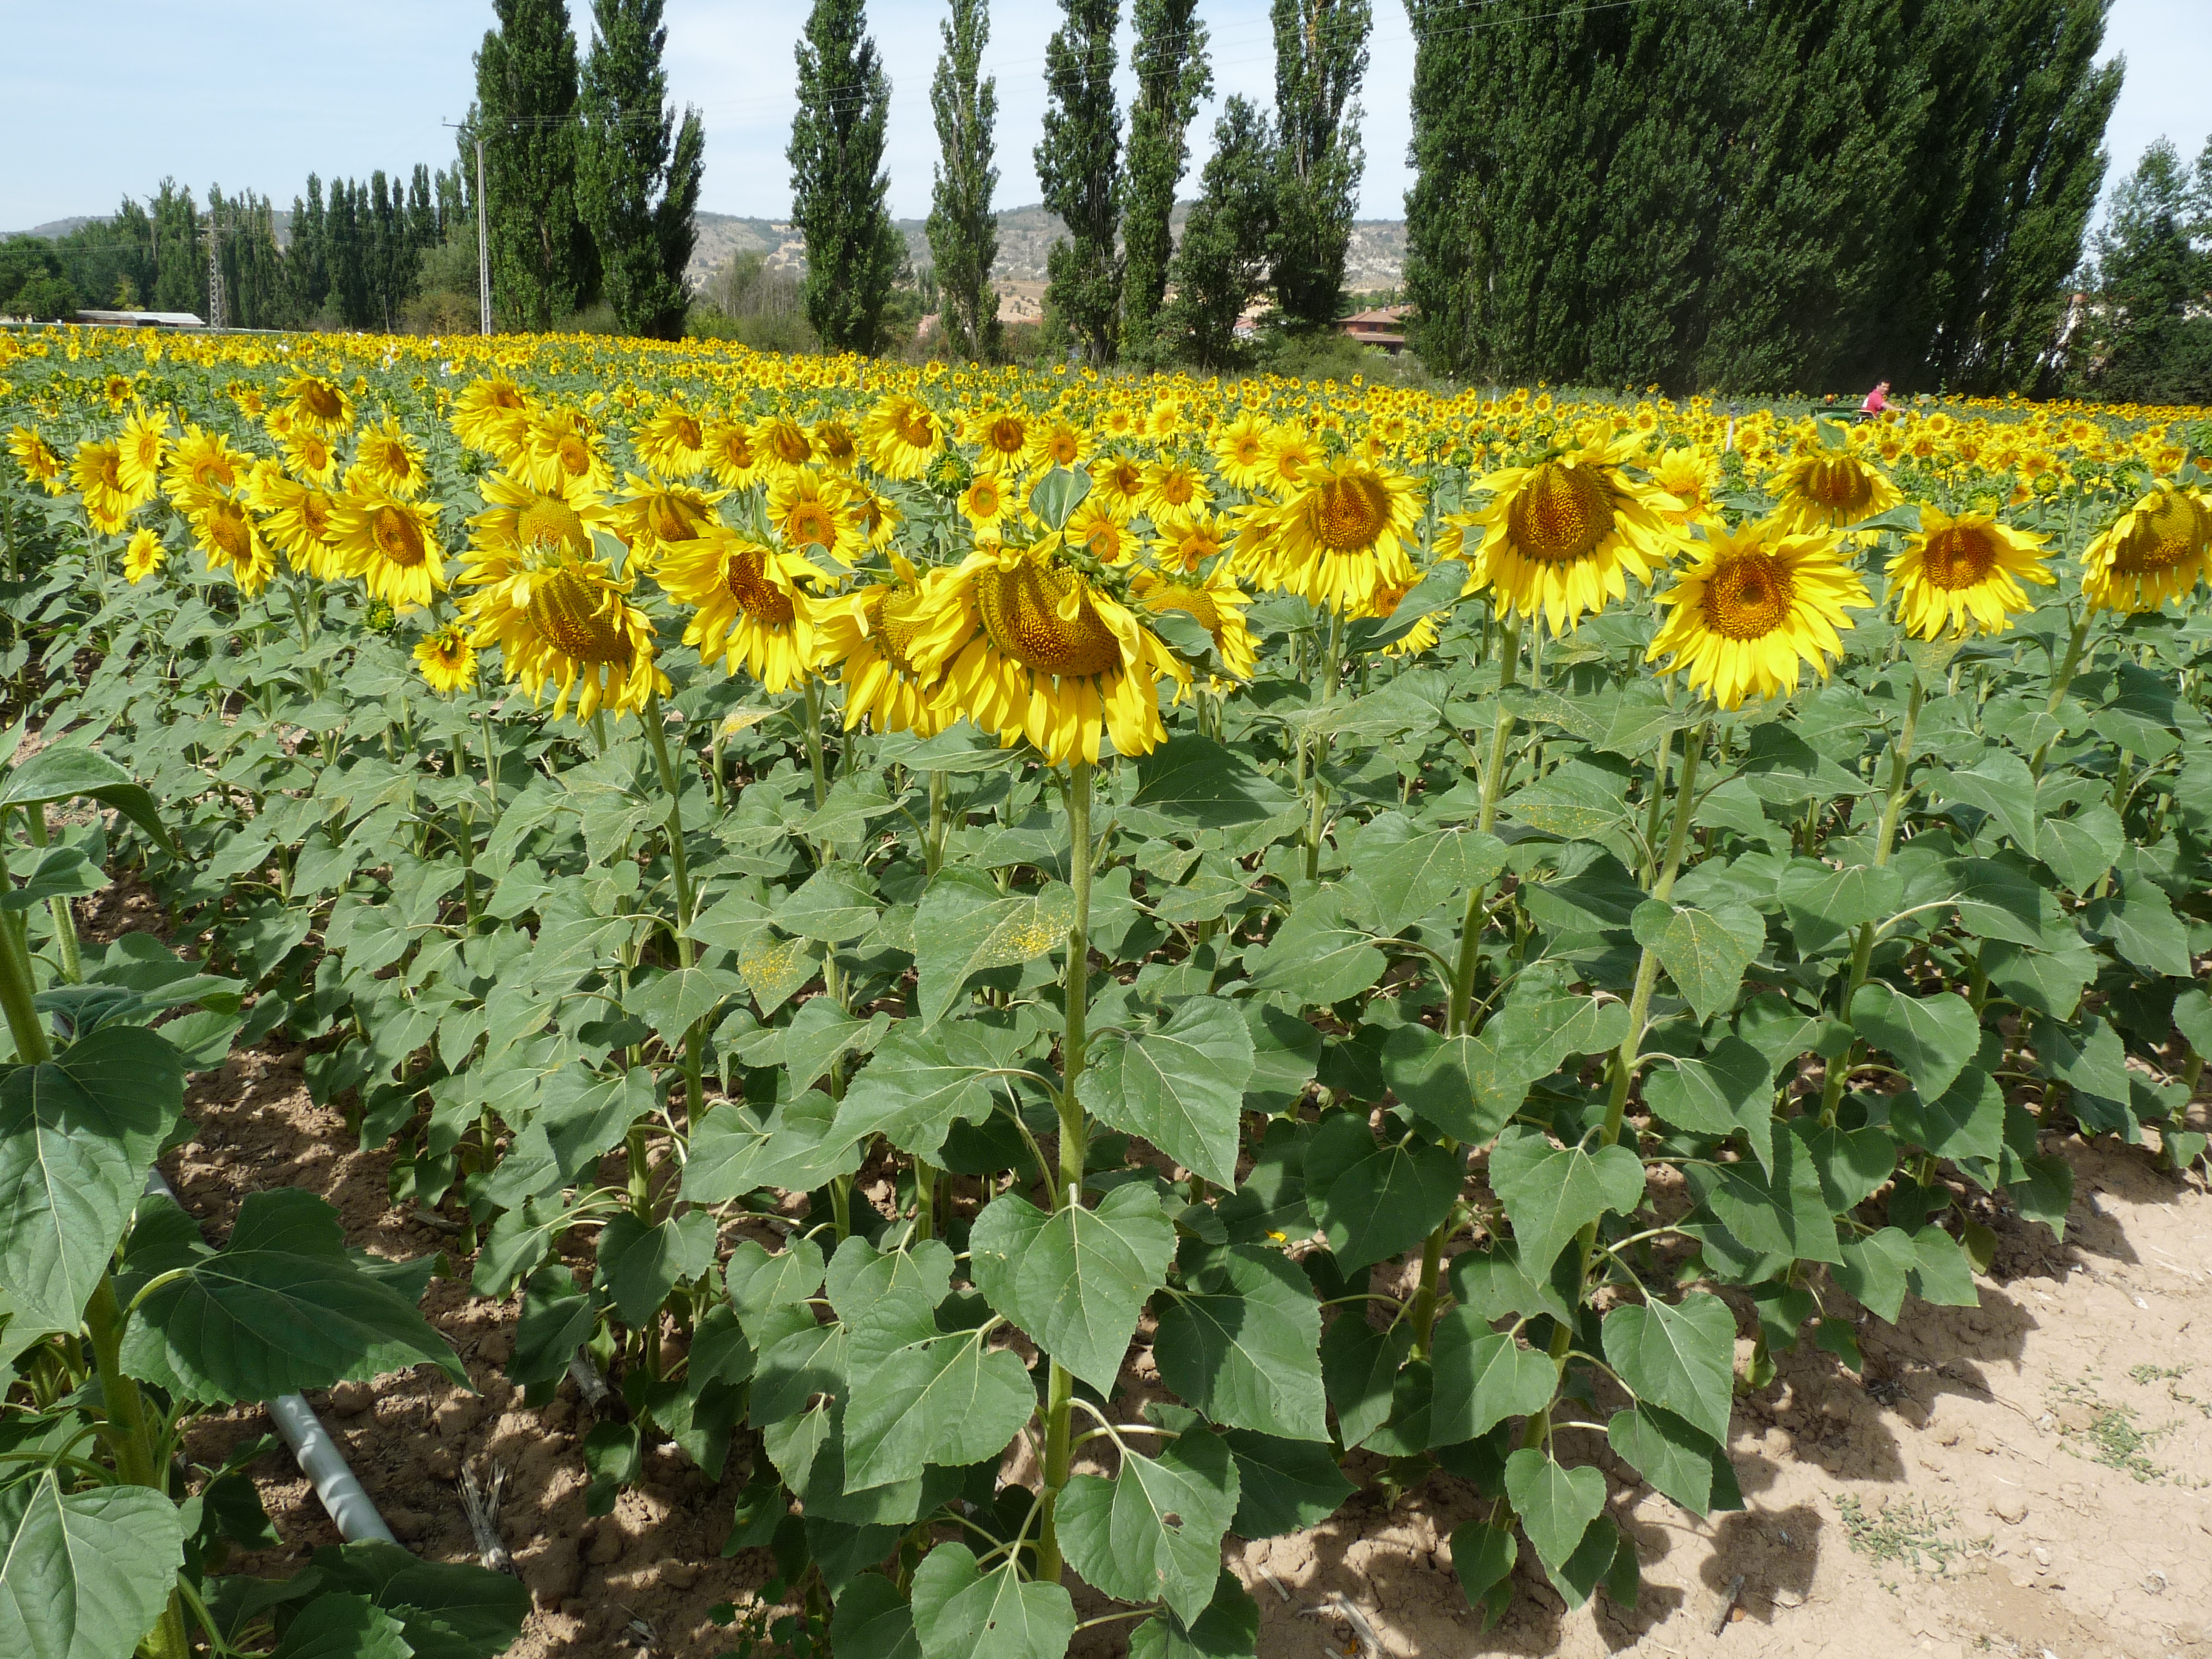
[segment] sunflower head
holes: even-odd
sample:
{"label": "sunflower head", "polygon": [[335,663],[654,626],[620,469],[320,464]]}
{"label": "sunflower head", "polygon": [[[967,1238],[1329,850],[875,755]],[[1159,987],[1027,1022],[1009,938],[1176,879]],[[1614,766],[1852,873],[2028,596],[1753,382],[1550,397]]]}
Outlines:
{"label": "sunflower head", "polygon": [[1801,528],[1848,528],[1888,510],[1902,501],[1902,493],[1881,470],[1846,451],[1824,449],[1796,458],[1783,469],[1775,483],[1782,516]]}
{"label": "sunflower head", "polygon": [[2201,580],[2212,579],[2212,495],[2161,480],[2089,544],[2083,553],[2083,592],[2094,607],[2127,613],[2151,611],[2190,594]]}
{"label": "sunflower head", "polygon": [[1678,532],[1663,514],[1677,503],[1654,485],[1632,477],[1624,468],[1631,438],[1569,447],[1534,464],[1503,469],[1480,479],[1473,488],[1491,492],[1490,503],[1477,513],[1455,516],[1451,522],[1462,532],[1480,526],[1485,533],[1470,554],[1470,588],[1490,586],[1508,614],[1542,616],[1554,635],[1572,630],[1582,617],[1626,596],[1629,577],[1647,583],[1668,558]]}
{"label": "sunflower head", "polygon": [[788,549],[764,546],[717,522],[696,539],[669,545],[655,574],[668,595],[695,611],[683,637],[708,664],[726,655],[730,673],[746,669],[773,695],[804,681],[816,665],[818,605],[811,591],[823,579],[808,560]]}
{"label": "sunflower head", "polygon": [[141,527],[133,533],[126,548],[124,569],[127,580],[134,586],[161,568],[166,564],[166,553],[158,537],[150,528]]}
{"label": "sunflower head", "polygon": [[1970,513],[1954,518],[1932,507],[1922,507],[1922,529],[1890,562],[1887,573],[1892,592],[1899,597],[1900,622],[1916,636],[1932,639],[1944,634],[1996,633],[2008,628],[2010,615],[2032,607],[2021,582],[2048,586],[2056,581],[2039,552],[2042,539],[1998,523],[1991,514]]}
{"label": "sunflower head", "polygon": [[1806,665],[1824,677],[1843,649],[1838,630],[1852,627],[1845,608],[1869,604],[1863,585],[1841,557],[1841,537],[1832,532],[1796,532],[1778,517],[1732,532],[1713,528],[1668,590],[1656,596],[1667,615],[1649,650],[1650,661],[1671,654],[1666,672],[1683,673],[1692,686],[1723,708],[1735,708],[1748,696],[1770,696],[1794,690]]}
{"label": "sunflower head", "polygon": [[539,702],[549,684],[556,690],[553,718],[560,719],[574,696],[577,720],[587,720],[602,707],[620,713],[642,711],[654,692],[669,687],[655,665],[652,623],[627,600],[629,581],[616,578],[604,560],[574,555],[562,541],[535,544],[525,562],[494,554],[464,574],[463,582],[474,586],[463,607],[473,646],[499,646],[503,676]]}
{"label": "sunflower head", "polygon": [[412,654],[426,682],[438,693],[448,696],[473,685],[476,675],[476,648],[460,622],[452,622],[428,635],[416,646]]}

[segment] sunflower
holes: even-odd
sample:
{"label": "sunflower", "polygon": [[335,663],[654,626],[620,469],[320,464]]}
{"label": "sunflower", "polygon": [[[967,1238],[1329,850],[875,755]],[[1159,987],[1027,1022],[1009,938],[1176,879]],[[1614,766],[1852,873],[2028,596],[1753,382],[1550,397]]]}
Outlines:
{"label": "sunflower", "polygon": [[984,410],[967,415],[963,421],[963,441],[976,446],[981,452],[976,464],[979,468],[1019,472],[1036,459],[1039,436],[1027,416],[1015,409]]}
{"label": "sunflower", "polygon": [[1131,456],[1110,455],[1097,459],[1089,468],[1092,483],[1086,498],[1098,500],[1126,518],[1135,514],[1138,497],[1144,488],[1144,469],[1141,463]]}
{"label": "sunflower", "polygon": [[117,444],[119,454],[118,476],[125,487],[139,502],[150,499],[157,489],[161,465],[166,453],[168,417],[165,410],[147,411],[140,408],[126,418]]}
{"label": "sunflower", "polygon": [[870,550],[888,547],[904,516],[890,498],[856,483],[846,504],[845,515],[853,530]]}
{"label": "sunflower", "polygon": [[587,722],[602,707],[620,714],[642,710],[653,691],[669,690],[669,682],[655,665],[652,624],[645,613],[627,602],[632,579],[615,577],[605,560],[576,552],[566,536],[557,532],[521,546],[476,550],[478,561],[464,570],[459,580],[472,590],[463,603],[471,646],[499,646],[503,676],[539,702],[549,683],[557,690],[551,716],[558,720],[574,696],[576,719]]}
{"label": "sunflower", "polygon": [[1452,522],[1464,531],[1480,526],[1486,533],[1469,557],[1468,592],[1491,586],[1508,613],[1544,616],[1553,635],[1572,630],[1583,616],[1602,610],[1609,599],[1625,599],[1629,574],[1647,584],[1668,561],[1675,533],[1664,515],[1676,502],[1656,488],[1631,479],[1622,469],[1633,441],[1623,436],[1606,444],[1578,447],[1532,465],[1507,468],[1488,474],[1473,487],[1492,492],[1489,505],[1474,514],[1455,516]]}
{"label": "sunflower", "polygon": [[2093,608],[2133,613],[2152,611],[2189,595],[2201,579],[2212,579],[2212,496],[2161,480],[2089,544],[2083,553],[2082,591]]}
{"label": "sunflower", "polygon": [[495,553],[518,555],[544,546],[558,546],[580,560],[593,556],[593,532],[618,532],[617,514],[595,492],[578,485],[563,485],[549,490],[535,489],[514,474],[489,473],[479,483],[486,510],[469,519],[473,530],[471,554],[481,557]]}
{"label": "sunflower", "polygon": [[616,533],[632,551],[633,556],[650,562],[670,545],[698,538],[717,519],[714,506],[727,492],[708,492],[687,486],[669,484],[635,474],[624,475],[631,494],[611,507]]}
{"label": "sunflower", "polygon": [[1224,483],[1241,490],[1262,489],[1267,473],[1270,426],[1264,415],[1246,410],[1220,430],[1213,447],[1214,470]]}
{"label": "sunflower", "polygon": [[1156,614],[1172,611],[1190,615],[1208,630],[1225,669],[1237,680],[1251,679],[1256,661],[1256,646],[1243,612],[1250,598],[1224,568],[1218,568],[1211,576],[1192,580],[1140,568],[1131,580],[1131,596],[1143,610]]}
{"label": "sunflower", "polygon": [[401,428],[396,418],[388,413],[381,422],[363,429],[356,444],[354,460],[347,473],[347,489],[356,489],[366,485],[378,493],[406,500],[420,495],[428,482],[421,444]]}
{"label": "sunflower", "polygon": [[1663,516],[1678,524],[1686,525],[1710,520],[1716,515],[1715,498],[1723,479],[1719,462],[1711,453],[1685,447],[1665,450],[1648,468],[1653,485],[1678,505],[1662,509]]}
{"label": "sunflower", "polygon": [[1853,626],[1844,610],[1872,603],[1861,580],[1841,559],[1842,536],[1832,531],[1794,532],[1778,515],[1734,532],[1711,526],[1668,589],[1655,596],[1668,614],[1648,650],[1647,661],[1668,653],[1673,659],[1664,672],[1686,673],[1692,687],[1723,708],[1735,708],[1749,696],[1771,696],[1794,691],[1806,664],[1825,678],[1830,657],[1842,654],[1838,630]]}
{"label": "sunflower", "polygon": [[131,585],[137,585],[166,565],[166,552],[157,535],[149,528],[141,527],[133,533],[126,548],[124,567],[125,574]]}
{"label": "sunflower", "polygon": [[1999,633],[2009,628],[2008,614],[2032,608],[2021,581],[2048,586],[2056,581],[2039,553],[2044,538],[1999,524],[1990,514],[1968,513],[1953,518],[1930,505],[1921,507],[1922,528],[1887,566],[1889,589],[1899,598],[1899,620],[1911,635],[1931,640],[1943,634]]}
{"label": "sunflower", "polygon": [[468,688],[475,683],[477,650],[462,623],[451,622],[426,635],[414,648],[412,655],[427,683],[437,692],[448,696]]}
{"label": "sunflower", "polygon": [[337,453],[326,437],[316,431],[303,428],[288,434],[280,444],[287,468],[296,477],[319,485],[329,486],[337,471]]}
{"label": "sunflower", "polygon": [[767,489],[766,515],[788,547],[799,552],[810,547],[821,547],[836,562],[848,565],[860,552],[865,538],[845,509],[851,493],[848,480],[811,466],[781,471]]}
{"label": "sunflower", "polygon": [[744,667],[773,696],[804,681],[817,662],[817,603],[810,589],[823,580],[819,572],[798,552],[761,545],[717,523],[696,539],[671,545],[655,574],[670,597],[696,609],[683,637],[707,664],[724,656],[731,675]]}
{"label": "sunflower", "polygon": [[652,471],[668,479],[688,477],[701,471],[706,464],[706,432],[698,416],[681,403],[666,403],[632,434],[632,444],[638,455]]}
{"label": "sunflower", "polygon": [[535,407],[534,400],[513,380],[499,374],[474,380],[454,399],[451,423],[455,437],[471,449],[494,456],[510,467],[517,464],[527,442],[529,419]]}
{"label": "sunflower", "polygon": [[720,484],[729,489],[744,489],[756,481],[759,459],[750,428],[745,422],[726,419],[711,422],[704,434],[705,465]]}
{"label": "sunflower", "polygon": [[329,520],[329,534],[336,562],[346,574],[362,578],[372,599],[382,599],[401,612],[428,606],[434,593],[447,587],[442,547],[437,535],[440,510],[434,504],[414,501],[380,489],[372,479],[349,476],[348,492],[333,499]]}
{"label": "sunflower", "polygon": [[1095,493],[1076,506],[1062,530],[1066,545],[1085,551],[1102,564],[1118,564],[1130,558],[1137,546],[1136,539],[1130,527],[1131,515],[1127,509]]}
{"label": "sunflower", "polygon": [[1080,426],[1065,418],[1054,420],[1043,428],[1037,439],[1036,465],[1041,469],[1060,468],[1071,471],[1078,469],[1090,447],[1087,435]]}
{"label": "sunflower", "polygon": [[37,430],[19,425],[11,429],[8,441],[9,447],[27,479],[38,482],[49,495],[60,495],[69,489],[63,461]]}
{"label": "sunflower", "polygon": [[957,712],[942,699],[937,676],[924,677],[908,653],[931,604],[930,588],[949,579],[949,573],[933,570],[921,576],[902,555],[890,555],[894,580],[871,585],[817,608],[817,626],[821,662],[838,664],[845,693],[843,721],[851,731],[866,717],[878,732],[909,731],[925,738],[936,735],[957,718]]}
{"label": "sunflower", "polygon": [[1194,573],[1219,555],[1227,540],[1224,521],[1212,514],[1200,513],[1189,515],[1174,515],[1155,522],[1155,538],[1149,551],[1163,568]]}
{"label": "sunflower", "polygon": [[1881,469],[1849,453],[1825,449],[1790,459],[1768,483],[1779,500],[1778,516],[1799,528],[1848,528],[1888,510],[1903,501],[1902,492]]}
{"label": "sunflower", "polygon": [[997,471],[987,468],[976,471],[955,503],[963,518],[978,532],[995,532],[1005,521],[1018,511],[1018,496]]}
{"label": "sunflower", "polygon": [[222,434],[204,432],[197,423],[186,423],[181,436],[171,448],[164,467],[164,489],[181,508],[186,496],[196,491],[228,490],[238,487],[250,468],[250,459],[232,447]]}
{"label": "sunflower", "polygon": [[301,370],[279,386],[279,395],[287,400],[284,406],[287,417],[295,428],[304,428],[331,434],[341,434],[351,428],[354,418],[352,402],[345,391],[334,381]]}
{"label": "sunflower", "polygon": [[1164,518],[1200,512],[1211,505],[1212,496],[1200,471],[1181,462],[1160,460],[1144,468],[1142,486],[1134,502],[1138,510],[1157,524]]}
{"label": "sunflower", "polygon": [[1250,486],[1285,498],[1303,487],[1306,474],[1323,463],[1324,453],[1322,444],[1302,422],[1271,429],[1266,441],[1264,456],[1256,485]]}
{"label": "sunflower", "polygon": [[182,505],[195,544],[203,550],[211,568],[226,570],[242,593],[250,599],[264,590],[276,570],[273,552],[244,501],[223,491],[208,489],[189,495]]}
{"label": "sunflower", "polygon": [[895,393],[878,401],[862,422],[860,441],[872,468],[885,478],[906,482],[922,476],[945,442],[945,422],[919,398]]}
{"label": "sunflower", "polygon": [[87,440],[78,445],[70,463],[70,477],[82,500],[85,517],[94,529],[109,536],[122,532],[129,515],[142,501],[124,486],[120,477],[121,457],[117,445]]}
{"label": "sunflower", "polygon": [[270,462],[255,467],[249,484],[254,506],[264,515],[261,526],[264,536],[285,555],[293,568],[321,580],[335,580],[346,573],[332,538],[331,520],[336,497],[320,487],[295,481]]}
{"label": "sunflower", "polygon": [[579,410],[562,408],[532,416],[527,422],[526,447],[515,468],[532,487],[542,492],[553,492],[580,486],[601,495],[611,486],[612,474],[605,437]]}
{"label": "sunflower", "polygon": [[766,416],[754,426],[751,435],[759,466],[770,477],[805,465],[814,458],[813,446],[805,429],[787,415]]}
{"label": "sunflower", "polygon": [[831,418],[817,422],[812,429],[811,441],[817,458],[842,477],[850,475],[858,465],[860,458],[856,441],[849,427],[841,420]]}
{"label": "sunflower", "polygon": [[1189,672],[1132,611],[1060,561],[1053,543],[1031,547],[980,546],[933,593],[907,654],[924,677],[942,672],[951,704],[1008,745],[1025,735],[1050,763],[1099,758],[1102,731],[1121,755],[1143,755],[1164,740],[1156,687],[1163,676],[1184,682]]}
{"label": "sunflower", "polygon": [[1309,484],[1279,507],[1262,508],[1249,516],[1240,534],[1239,561],[1264,586],[1288,590],[1347,617],[1363,614],[1372,605],[1377,587],[1408,586],[1416,579],[1406,545],[1422,510],[1418,488],[1409,477],[1349,456],[1307,474]]}
{"label": "sunflower", "polygon": [[[1407,659],[1417,656],[1435,646],[1440,635],[1435,614],[1422,617],[1395,641],[1382,647],[1385,654]],[[1369,617],[1375,619],[1387,619],[1413,587],[1389,586],[1377,588]]]}

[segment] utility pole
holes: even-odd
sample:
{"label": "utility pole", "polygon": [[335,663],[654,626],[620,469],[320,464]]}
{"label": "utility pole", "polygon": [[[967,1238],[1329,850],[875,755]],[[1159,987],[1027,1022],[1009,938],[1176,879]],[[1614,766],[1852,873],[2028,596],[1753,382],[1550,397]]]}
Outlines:
{"label": "utility pole", "polygon": [[220,263],[218,228],[214,215],[210,212],[208,222],[209,258],[209,310],[208,325],[211,330],[227,327],[227,307],[222,273]]}
{"label": "utility pole", "polygon": [[477,226],[479,244],[481,334],[488,336],[493,332],[492,294],[488,252],[487,209],[483,139],[480,135],[475,138],[477,193]]}

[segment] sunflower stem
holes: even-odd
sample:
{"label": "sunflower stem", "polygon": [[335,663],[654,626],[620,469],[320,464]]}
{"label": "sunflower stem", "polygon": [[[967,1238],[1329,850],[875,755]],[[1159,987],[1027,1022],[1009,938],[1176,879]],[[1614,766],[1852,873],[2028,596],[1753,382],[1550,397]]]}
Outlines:
{"label": "sunflower stem", "polygon": [[[55,941],[62,978],[70,984],[81,984],[83,979],[78,937],[75,927],[70,899],[58,895],[48,899],[47,904],[55,934]],[[50,843],[44,803],[30,803],[23,808],[29,837],[33,848],[45,849]]]}
{"label": "sunflower stem", "polygon": [[942,866],[948,825],[946,810],[948,784],[946,773],[933,770],[928,775],[929,823],[925,849],[925,872],[933,878]]}
{"label": "sunflower stem", "polygon": [[[1091,840],[1091,763],[1079,758],[1072,763],[1066,799],[1070,826],[1070,877],[1074,896],[1074,915],[1067,937],[1061,1086],[1056,1101],[1060,1127],[1059,1207],[1072,1208],[1082,1205],[1087,1146],[1087,1119],[1079,1099],[1079,1084],[1086,1061],[1088,978],[1088,920],[1093,851]],[[1054,1358],[1048,1376],[1043,1479],[1036,1577],[1041,1583],[1058,1583],[1063,1565],[1054,1521],[1057,1496],[1068,1481],[1073,1375]]]}
{"label": "sunflower stem", "polygon": [[[2092,614],[2086,609],[2071,628],[2066,653],[2054,678],[2045,713],[2055,716],[2082,659]],[[2030,760],[2030,776],[2039,779],[2057,734],[2044,740]]]}
{"label": "sunflower stem", "polygon": [[817,811],[825,804],[828,789],[821,736],[822,708],[818,681],[810,675],[805,681],[803,687],[805,713],[805,736],[811,774],[813,797]]}
{"label": "sunflower stem", "polygon": [[[1312,737],[1313,752],[1310,775],[1308,781],[1310,791],[1310,808],[1305,872],[1308,880],[1317,880],[1328,793],[1321,772],[1330,745],[1325,734],[1316,731]],[[1333,605],[1329,609],[1328,641],[1322,684],[1322,705],[1325,708],[1334,701],[1340,672],[1344,620],[1341,611]]]}
{"label": "sunflower stem", "polygon": [[[665,723],[657,689],[648,690],[644,722],[669,805],[665,831],[670,849],[678,915],[673,933],[679,970],[689,970],[694,964],[694,948],[687,930],[694,916],[695,900],[689,868],[680,806],[680,778],[666,741]],[[701,1021],[694,1021],[683,1037],[686,1113],[695,1121],[704,1111]]]}

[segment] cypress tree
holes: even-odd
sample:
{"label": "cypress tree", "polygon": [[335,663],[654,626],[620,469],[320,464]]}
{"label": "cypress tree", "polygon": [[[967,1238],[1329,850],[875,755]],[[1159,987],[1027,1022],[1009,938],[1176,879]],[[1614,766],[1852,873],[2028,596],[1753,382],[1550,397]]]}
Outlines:
{"label": "cypress tree", "polygon": [[951,0],[950,17],[940,25],[943,49],[932,85],[932,106],[940,149],[927,229],[940,294],[940,327],[951,353],[972,360],[994,361],[1002,346],[998,295],[989,281],[999,244],[992,202],[999,176],[992,162],[996,105],[995,80],[979,80],[981,56],[988,40],[988,0]]}
{"label": "cypress tree", "polygon": [[1200,196],[1191,210],[1172,267],[1176,295],[1159,316],[1158,340],[1166,352],[1212,371],[1231,368],[1239,356],[1234,325],[1245,307],[1265,286],[1274,228],[1273,204],[1277,167],[1267,118],[1249,100],[1232,95],[1215,125],[1213,153],[1200,173]]}
{"label": "cypress tree", "polygon": [[579,105],[582,123],[579,149],[579,206],[598,247],[603,292],[626,331],[660,338],[680,337],[689,302],[684,272],[696,242],[696,210],[703,166],[703,131],[696,109],[686,109],[680,133],[668,106],[662,0],[592,0],[595,38],[580,74]]}
{"label": "cypress tree", "polygon": [[1273,271],[1277,300],[1286,323],[1293,328],[1322,328],[1334,320],[1339,308],[1358,183],[1364,166],[1357,96],[1367,67],[1371,10],[1369,0],[1273,0],[1279,178],[1276,197],[1277,236]]}
{"label": "cypress tree", "polygon": [[596,284],[588,239],[576,213],[575,117],[579,83],[576,50],[565,0],[493,0],[498,27],[487,33],[476,58],[478,117],[483,136],[495,296],[500,318],[507,327],[544,331],[587,299]]}
{"label": "cypress tree", "polygon": [[1118,57],[1114,39],[1119,19],[1119,0],[1062,0],[1063,22],[1048,42],[1046,70],[1048,97],[1042,137],[1033,155],[1046,206],[1065,222],[1071,237],[1055,241],[1048,258],[1047,316],[1073,334],[1090,363],[1103,365],[1115,358],[1121,269],[1115,246],[1120,195],[1120,118],[1111,83]]}
{"label": "cypress tree", "polygon": [[1200,101],[1211,94],[1212,82],[1206,56],[1206,33],[1196,17],[1196,0],[1132,0],[1135,39],[1131,58],[1138,82],[1130,115],[1122,225],[1124,258],[1121,331],[1124,353],[1151,356],[1156,314],[1164,298],[1173,248],[1170,222],[1176,190],[1188,161],[1188,129]]}
{"label": "cypress tree", "polygon": [[808,319],[827,349],[874,352],[881,337],[881,314],[904,250],[884,204],[889,176],[882,168],[890,85],[872,39],[866,34],[863,0],[817,0],[797,50],[799,102],[787,155],[793,168],[793,216],[805,238],[807,264],[801,293]]}
{"label": "cypress tree", "polygon": [[1458,0],[1408,0],[1408,18],[1415,44],[1409,152],[1415,179],[1405,196],[1407,253],[1404,271],[1405,291],[1414,309],[1408,331],[1409,343],[1427,365],[1447,374],[1468,375],[1485,360],[1494,222],[1491,200],[1503,183],[1494,138],[1509,112],[1498,60],[1510,44],[1511,29],[1467,29]]}
{"label": "cypress tree", "polygon": [[286,272],[298,314],[303,321],[311,321],[319,312],[329,292],[328,243],[322,185],[318,174],[308,174],[305,201],[295,197],[292,210],[291,233],[286,258]]}

